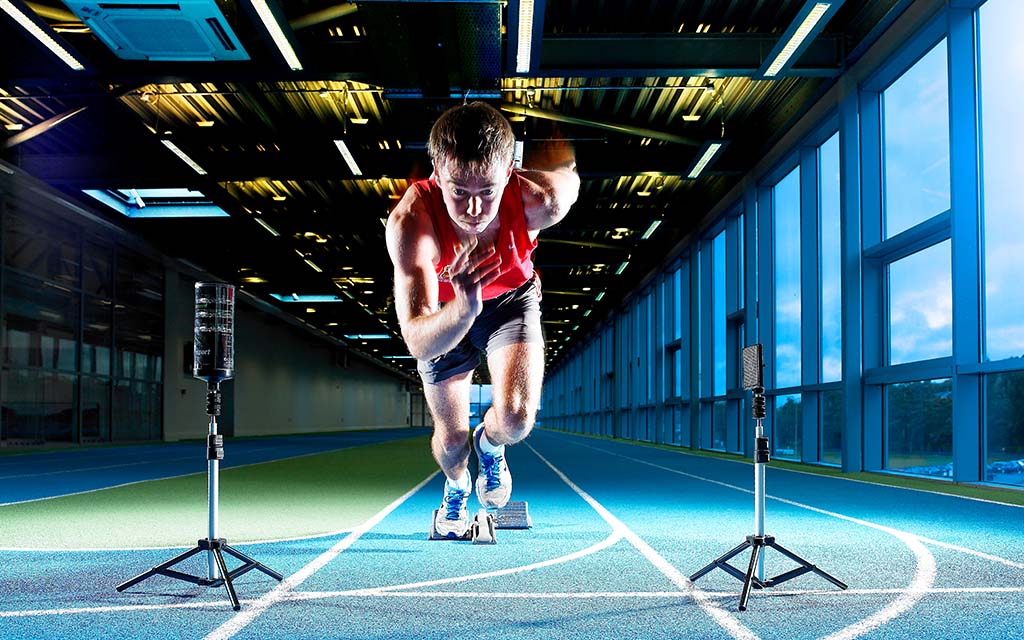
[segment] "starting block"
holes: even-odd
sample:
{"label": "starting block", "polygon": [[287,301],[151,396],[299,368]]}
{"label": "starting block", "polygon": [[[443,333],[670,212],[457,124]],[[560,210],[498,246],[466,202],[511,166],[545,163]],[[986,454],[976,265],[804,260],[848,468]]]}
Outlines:
{"label": "starting block", "polygon": [[436,518],[438,510],[433,510],[430,530],[428,540],[470,540],[475,544],[496,544],[496,529],[527,529],[532,528],[532,521],[529,516],[527,502],[518,502],[510,502],[503,508],[490,512],[485,509],[480,509],[473,517],[465,534],[460,537],[447,537],[438,533],[433,524]]}

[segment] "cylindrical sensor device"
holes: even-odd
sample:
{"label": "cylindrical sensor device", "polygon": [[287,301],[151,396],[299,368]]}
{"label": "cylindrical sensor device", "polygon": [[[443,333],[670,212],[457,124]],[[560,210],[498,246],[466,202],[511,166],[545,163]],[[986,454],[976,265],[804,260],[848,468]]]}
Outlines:
{"label": "cylindrical sensor device", "polygon": [[235,291],[233,285],[222,283],[195,283],[195,313],[193,363],[193,373],[195,377],[215,384],[233,377],[233,328]]}

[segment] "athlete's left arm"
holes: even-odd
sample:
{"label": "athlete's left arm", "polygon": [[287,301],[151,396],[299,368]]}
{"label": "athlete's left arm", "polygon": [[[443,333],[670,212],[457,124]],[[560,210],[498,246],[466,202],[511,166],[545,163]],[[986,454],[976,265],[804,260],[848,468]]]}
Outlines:
{"label": "athlete's left arm", "polygon": [[522,182],[523,201],[528,231],[535,232],[549,227],[559,222],[568,212],[579,196],[580,180],[574,160],[550,170],[526,170],[518,172]]}

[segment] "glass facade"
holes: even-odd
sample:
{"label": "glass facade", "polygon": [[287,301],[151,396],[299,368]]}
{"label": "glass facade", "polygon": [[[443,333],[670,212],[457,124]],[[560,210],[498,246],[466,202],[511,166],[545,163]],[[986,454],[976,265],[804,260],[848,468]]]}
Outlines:
{"label": "glass facade", "polygon": [[2,274],[2,384],[0,388],[0,443],[15,445],[153,440],[161,437],[164,333],[163,268],[159,263],[96,237],[87,230],[64,219],[11,203],[2,216],[3,269]]}
{"label": "glass facade", "polygon": [[[736,388],[737,350],[752,342],[764,343],[770,412],[765,425],[777,457],[860,470],[903,473],[959,481],[1024,486],[1024,299],[1016,285],[1022,271],[1019,150],[1024,144],[1024,130],[1017,122],[1024,94],[1024,52],[1013,28],[1024,20],[1024,2],[991,0],[980,3],[948,3],[846,85],[857,91],[823,102],[819,122],[803,122],[773,154],[777,161],[754,172],[716,209],[721,213],[666,261],[657,291],[667,327],[660,357],[648,358],[641,373],[615,368],[614,376],[663,376],[665,413],[667,439],[681,446],[750,453],[749,395]],[[628,353],[641,348],[632,335],[610,326],[597,337]],[[574,366],[578,358],[548,375],[547,389],[572,385],[565,376],[591,374]],[[617,396],[611,399],[619,424],[631,424],[642,409]],[[641,310],[645,292],[636,292],[615,319]],[[549,413],[555,427],[563,418]]]}

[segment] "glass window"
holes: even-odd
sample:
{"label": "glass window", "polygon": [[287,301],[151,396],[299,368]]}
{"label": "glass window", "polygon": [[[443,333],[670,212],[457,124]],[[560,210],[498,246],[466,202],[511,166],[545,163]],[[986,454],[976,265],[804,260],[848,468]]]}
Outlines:
{"label": "glass window", "polygon": [[951,478],[953,474],[952,453],[952,383],[950,378],[938,379],[886,385],[884,399],[885,405],[887,454],[886,469],[919,475]]}
{"label": "glass window", "polygon": [[75,371],[75,353],[77,344],[74,327],[78,325],[78,295],[60,286],[12,272],[5,274],[4,293],[4,315],[3,322],[7,341],[5,347],[5,363],[9,365],[38,367]]}
{"label": "glass window", "polygon": [[717,396],[726,395],[726,363],[727,359],[726,346],[726,318],[727,314],[726,303],[726,232],[722,231],[714,239],[712,245],[712,258],[713,262],[712,279],[712,332],[713,384],[712,395]]}
{"label": "glass window", "polygon": [[1024,372],[1020,371],[985,376],[986,463],[984,480],[990,482],[1024,486]]}
{"label": "glass window", "polygon": [[73,435],[74,399],[75,376],[42,370],[18,369],[2,371],[3,405],[3,438],[23,440],[34,442],[71,442]]}
{"label": "glass window", "polygon": [[799,460],[800,455],[800,436],[802,419],[800,394],[776,396],[774,430],[774,449],[776,457],[787,459]]}
{"label": "glass window", "polygon": [[821,427],[820,440],[820,462],[837,465],[841,464],[842,446],[842,392],[838,390],[823,391],[820,396]]}
{"label": "glass window", "polygon": [[889,363],[896,364],[948,356],[952,354],[952,295],[950,242],[948,240],[890,264],[888,269],[889,299]]}
{"label": "glass window", "polygon": [[840,381],[842,360],[841,311],[841,246],[839,133],[836,133],[818,149],[819,171],[820,230],[819,247],[821,314],[821,382]]}
{"label": "glass window", "polygon": [[775,317],[775,385],[781,388],[801,385],[801,324],[800,213],[799,170],[797,167],[773,188]]}
{"label": "glass window", "polygon": [[35,212],[30,216],[12,210],[4,217],[4,262],[7,266],[36,275],[65,287],[74,288],[79,287],[79,270],[80,256],[77,229],[60,220],[45,217]]}
{"label": "glass window", "polygon": [[725,451],[727,446],[727,440],[728,430],[726,401],[713,402],[712,408],[713,414],[712,425],[711,444],[710,448],[716,450]]}
{"label": "glass window", "polygon": [[944,39],[882,93],[884,156],[884,221],[885,237],[889,238],[925,220],[950,208],[949,117],[946,43]]}
{"label": "glass window", "polygon": [[1021,173],[1019,156],[1024,144],[1024,130],[1020,125],[1020,106],[1024,99],[1024,46],[1018,31],[1024,20],[1024,4],[1016,0],[990,0],[980,8],[980,28],[983,156],[985,296],[985,353],[988,360],[1024,356],[1024,296],[1020,295],[1019,283],[1024,252],[1024,237],[1020,232],[1021,211],[1020,202]]}

